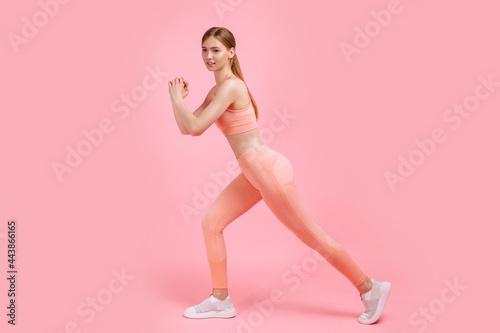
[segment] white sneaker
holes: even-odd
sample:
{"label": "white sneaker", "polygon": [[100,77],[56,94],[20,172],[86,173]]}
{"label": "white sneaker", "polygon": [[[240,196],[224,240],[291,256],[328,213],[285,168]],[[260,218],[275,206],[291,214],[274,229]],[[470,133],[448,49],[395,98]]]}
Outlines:
{"label": "white sneaker", "polygon": [[232,303],[229,294],[225,300],[219,300],[211,294],[209,297],[199,304],[193,306],[188,308],[184,312],[184,316],[188,318],[230,318],[236,316],[236,311]]}
{"label": "white sneaker", "polygon": [[390,292],[391,288],[391,282],[379,282],[371,278],[372,282],[372,289],[366,293],[359,295],[363,303],[365,308],[365,312],[358,318],[358,322],[362,324],[373,324],[378,320],[381,315]]}

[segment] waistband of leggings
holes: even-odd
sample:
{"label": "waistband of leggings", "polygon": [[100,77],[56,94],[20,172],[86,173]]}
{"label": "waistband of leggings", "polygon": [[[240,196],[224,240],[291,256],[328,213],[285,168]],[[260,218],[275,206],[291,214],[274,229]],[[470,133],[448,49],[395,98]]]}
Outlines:
{"label": "waistband of leggings", "polygon": [[237,158],[238,165],[242,171],[256,164],[265,159],[276,152],[270,148],[265,144],[253,148],[245,152]]}

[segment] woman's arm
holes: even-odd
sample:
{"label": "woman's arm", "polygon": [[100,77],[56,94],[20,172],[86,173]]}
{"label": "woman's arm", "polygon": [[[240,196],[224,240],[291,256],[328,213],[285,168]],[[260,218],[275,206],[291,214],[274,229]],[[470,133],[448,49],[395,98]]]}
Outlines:
{"label": "woman's arm", "polygon": [[[173,102],[173,104],[174,116],[177,124],[181,132],[181,134],[186,135],[190,135],[190,133],[182,121],[178,113],[178,111],[176,107]],[[207,95],[204,101],[203,102],[193,113],[196,117],[204,110],[209,103],[210,101],[210,95],[211,97],[214,89],[215,88],[212,88]]]}
{"label": "woman's arm", "polygon": [[[169,89],[171,86],[171,99],[176,120],[180,120],[180,122],[188,133],[183,132],[183,128],[179,126],[182,134],[190,134],[193,136],[199,136],[214,123],[233,102],[233,97],[237,89],[236,82],[232,81],[226,81],[219,87],[217,95],[213,99],[206,107],[200,110],[201,106],[193,114],[189,111],[181,94],[183,83],[177,78],[173,80],[174,83],[169,82]],[[205,101],[209,98],[207,97]]]}
{"label": "woman's arm", "polygon": [[[175,120],[178,126],[181,133],[182,134],[186,134],[184,135],[190,134],[187,128],[186,128],[179,115],[176,107],[173,102],[172,105],[173,103],[172,108],[173,106]],[[201,108],[200,106],[199,110]]]}

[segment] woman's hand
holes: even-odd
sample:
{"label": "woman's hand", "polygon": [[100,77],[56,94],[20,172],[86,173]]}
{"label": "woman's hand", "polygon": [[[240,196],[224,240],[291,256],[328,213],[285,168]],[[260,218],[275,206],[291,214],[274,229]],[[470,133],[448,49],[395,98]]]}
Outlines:
{"label": "woman's hand", "polygon": [[189,93],[188,84],[189,83],[182,78],[183,77],[179,78],[177,77],[172,80],[168,82],[170,96],[173,102],[179,98],[183,98],[184,99]]}

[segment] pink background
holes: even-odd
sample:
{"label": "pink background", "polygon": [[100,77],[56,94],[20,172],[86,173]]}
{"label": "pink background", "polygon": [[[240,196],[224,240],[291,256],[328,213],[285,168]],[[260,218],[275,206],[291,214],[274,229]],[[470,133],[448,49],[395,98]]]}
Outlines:
{"label": "pink background", "polygon": [[[458,128],[443,117],[454,104],[472,101],[481,76],[500,82],[499,7],[494,1],[401,1],[388,25],[372,32],[371,41],[348,59],[341,51],[342,42],[355,46],[356,29],[379,28],[371,12],[390,7],[393,1],[332,2],[328,1],[69,1],[43,23],[42,5],[34,0],[4,3],[0,12],[1,50],[1,125],[0,295],[2,332],[286,332],[455,332],[486,331],[496,316],[497,299],[493,295],[497,273],[499,180],[500,86],[490,93]],[[234,157],[222,133],[213,125],[200,137],[181,136],[174,119],[166,81],[181,75],[191,84],[187,105],[194,112],[215,82],[201,59],[201,36],[210,26],[225,26],[234,33],[245,80],[260,109],[259,127],[267,144],[293,162],[298,190],[319,225],[344,246],[369,277],[392,282],[393,289],[381,320],[369,329],[356,322],[363,309],[358,293],[342,275],[319,259],[275,218],[262,201],[225,230],[229,267],[229,291],[238,313],[232,320],[190,320],[181,316],[184,309],[209,297],[211,287],[200,222],[220,188],[211,174],[234,176]],[[82,131],[95,129],[108,118],[113,127],[71,173],[64,173],[60,182],[51,163],[65,163],[67,146],[85,145]],[[11,219],[17,221],[17,328],[7,324],[7,223]],[[126,116],[113,107],[123,94],[139,93],[148,67],[167,73]],[[397,173],[400,157],[425,157],[406,178],[391,189],[384,173]],[[24,23],[39,19],[39,31],[16,49],[9,40],[9,33],[21,34]],[[447,136],[428,156],[420,152],[415,140],[428,140],[436,127]],[[455,295],[447,289],[447,280],[467,287]],[[194,208],[195,191],[207,192],[206,201]],[[272,292],[281,289],[286,301],[272,304]],[[113,275],[123,270],[130,278],[121,285]],[[193,214],[188,218],[181,213],[181,207],[191,207]],[[293,116],[285,122],[276,115],[285,111]],[[88,302],[96,298],[100,310],[92,310]],[[432,317],[423,317],[421,309],[428,309]],[[306,273],[291,273],[294,266]]]}

